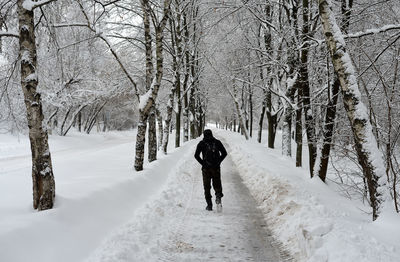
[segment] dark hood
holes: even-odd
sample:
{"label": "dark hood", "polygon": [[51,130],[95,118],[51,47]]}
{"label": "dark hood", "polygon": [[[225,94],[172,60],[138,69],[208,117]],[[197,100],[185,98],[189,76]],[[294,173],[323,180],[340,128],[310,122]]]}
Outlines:
{"label": "dark hood", "polygon": [[204,129],[203,136],[204,136],[203,140],[208,141],[213,140],[214,138],[211,130],[210,129],[206,129],[205,131]]}

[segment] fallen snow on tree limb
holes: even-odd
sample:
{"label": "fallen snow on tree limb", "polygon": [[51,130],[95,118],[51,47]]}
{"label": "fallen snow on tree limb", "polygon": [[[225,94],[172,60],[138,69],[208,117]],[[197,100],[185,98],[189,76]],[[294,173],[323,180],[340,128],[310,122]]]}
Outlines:
{"label": "fallen snow on tree limb", "polygon": [[400,24],[388,24],[390,25],[386,25],[380,28],[366,29],[368,30],[356,32],[345,35],[346,38],[357,38],[363,36],[364,36],[381,33],[384,32],[391,30],[396,30],[396,29],[400,30]]}
{"label": "fallen snow on tree limb", "polygon": [[146,106],[152,94],[152,89],[149,89],[146,93],[140,96],[139,101],[139,110],[141,110],[142,111]]}
{"label": "fallen snow on tree limb", "polygon": [[54,0],[40,0],[36,1],[30,0],[25,0],[22,5],[24,9],[31,11],[35,8],[42,6],[51,2],[56,1]]}

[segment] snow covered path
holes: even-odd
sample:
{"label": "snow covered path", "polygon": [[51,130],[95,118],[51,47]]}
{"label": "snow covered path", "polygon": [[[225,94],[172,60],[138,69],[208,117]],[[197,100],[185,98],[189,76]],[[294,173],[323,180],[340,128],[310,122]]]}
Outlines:
{"label": "snow covered path", "polygon": [[204,210],[206,204],[203,195],[203,190],[200,169],[196,174],[194,197],[189,204],[189,208],[179,232],[172,239],[177,248],[171,249],[168,257],[168,261],[255,261],[276,262],[281,261],[279,252],[276,246],[273,245],[271,235],[267,228],[261,212],[256,207],[256,202],[243,183],[231,158],[228,156],[222,168],[222,180],[225,197],[223,199],[223,213],[216,213],[214,204],[214,212],[209,212]]}
{"label": "snow covered path", "polygon": [[142,209],[138,211],[131,221],[123,226],[106,239],[100,247],[89,257],[88,262],[99,262],[158,261],[268,261],[276,262],[285,261],[281,256],[278,245],[274,244],[270,233],[267,229],[262,213],[256,206],[256,202],[242,181],[234,164],[229,155],[222,165],[222,180],[225,196],[223,200],[223,213],[205,211],[201,169],[193,157],[195,147],[194,143],[184,157],[178,160],[172,155],[171,161],[176,161],[176,168],[169,173],[167,182],[162,192],[151,201]]}

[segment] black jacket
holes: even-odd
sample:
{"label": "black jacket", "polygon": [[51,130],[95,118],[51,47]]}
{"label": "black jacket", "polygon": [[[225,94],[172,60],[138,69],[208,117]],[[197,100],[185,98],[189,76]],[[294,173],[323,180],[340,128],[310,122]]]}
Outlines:
{"label": "black jacket", "polygon": [[[194,155],[197,161],[201,164],[203,168],[219,168],[221,163],[227,155],[227,151],[226,150],[222,144],[218,139],[215,139],[212,135],[210,136],[205,136],[202,141],[199,142],[196,149],[195,155]],[[218,154],[215,158],[210,161],[205,161],[205,156],[207,148],[207,144],[211,144],[209,143],[213,143],[216,147]],[[202,158],[200,157],[200,153],[202,153]]]}

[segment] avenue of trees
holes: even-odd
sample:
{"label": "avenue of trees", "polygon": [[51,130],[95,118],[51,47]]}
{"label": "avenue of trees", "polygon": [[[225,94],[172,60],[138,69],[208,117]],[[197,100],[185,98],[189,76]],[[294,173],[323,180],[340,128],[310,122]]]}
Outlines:
{"label": "avenue of trees", "polygon": [[[150,162],[156,160],[158,151],[166,154],[172,133],[175,147],[202,134],[207,122],[243,134],[246,140],[252,137],[274,149],[276,136],[282,136],[282,154],[296,158],[296,166],[301,167],[307,158],[310,177],[318,177],[324,182],[337,183],[347,197],[364,199],[371,207],[372,220],[377,219],[384,205],[391,205],[399,213],[400,93],[399,83],[400,37],[400,8],[396,0],[378,2],[345,0],[237,0],[233,1],[157,0],[0,0],[0,132],[28,132],[31,143],[34,208],[41,210],[52,208],[55,195],[55,185],[47,134],[67,135],[72,129],[89,134],[94,128],[100,131],[137,128],[134,165],[136,171],[143,170],[145,152]],[[307,149],[307,157],[302,154],[303,148]]]}

